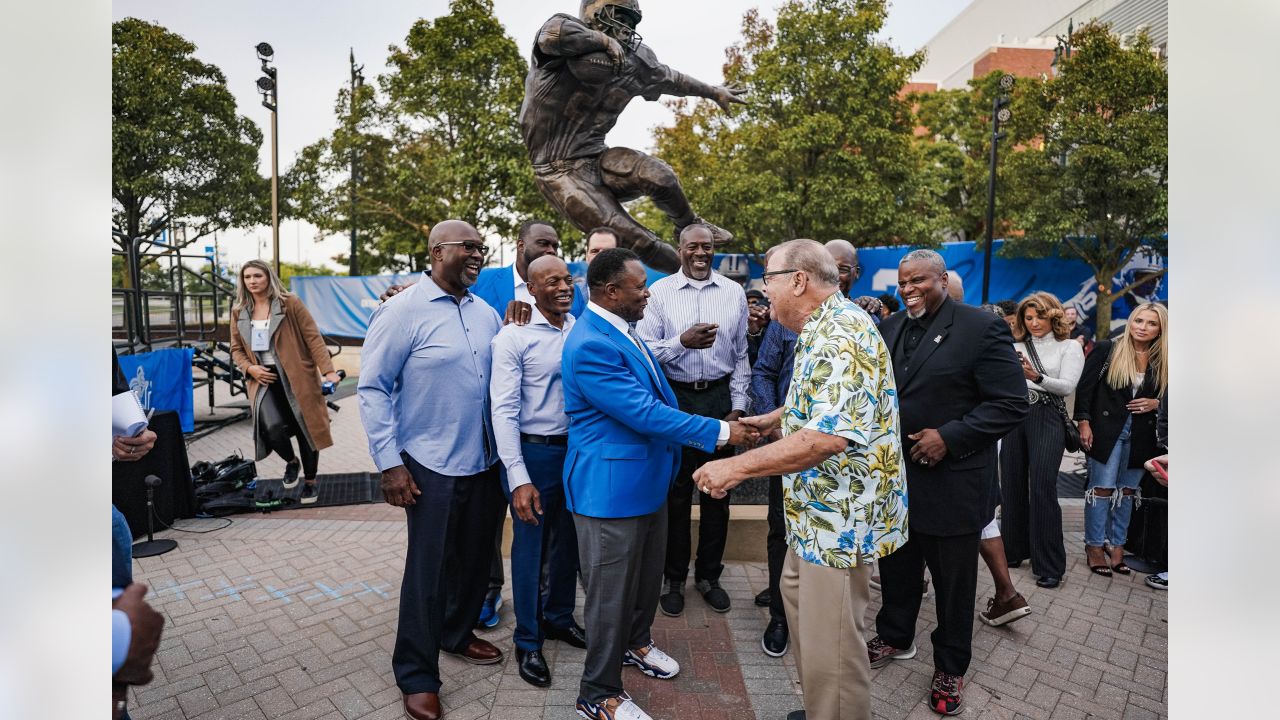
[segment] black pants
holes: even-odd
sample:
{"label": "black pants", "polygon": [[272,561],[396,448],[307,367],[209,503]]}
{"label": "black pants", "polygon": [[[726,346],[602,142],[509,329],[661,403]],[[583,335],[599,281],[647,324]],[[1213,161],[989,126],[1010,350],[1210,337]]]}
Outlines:
{"label": "black pants", "polygon": [[[312,448],[290,406],[284,388],[282,379],[278,379],[263,388],[263,396],[258,405],[258,423],[259,433],[265,438],[269,448],[287,462],[292,463],[297,459],[290,439],[297,436],[304,477],[308,479],[315,478],[317,473],[319,452]],[[281,377],[282,373],[275,365],[267,368]]]}
{"label": "black pants", "polygon": [[421,493],[407,509],[408,550],[401,589],[398,625],[392,659],[397,686],[404,693],[438,692],[441,685],[438,658],[439,651],[460,652],[475,638],[474,631],[485,596],[494,528],[501,523],[505,504],[496,465],[479,474],[463,477],[446,476],[430,471],[405,453],[401,455]]}
{"label": "black pants", "polygon": [[783,564],[788,550],[783,503],[784,495],[781,476],[768,477],[769,492],[767,518],[768,522],[768,531],[766,543],[768,571],[768,585],[771,595],[771,602],[769,608],[771,620],[787,623],[779,583]]}
{"label": "black pants", "polygon": [[[668,532],[664,576],[671,582],[682,583],[687,579],[691,550],[691,513],[694,471],[711,460],[732,456],[733,447],[728,445],[714,453],[707,453],[687,447],[683,448],[681,465],[668,496]],[[722,560],[726,542],[729,517],[729,496],[717,499],[699,491],[698,496],[701,510],[699,539],[695,567],[695,580],[718,580],[723,570]],[[720,420],[733,410],[728,381],[721,383],[700,391],[672,386],[681,411]]]}
{"label": "black pants", "polygon": [[882,607],[876,617],[876,629],[881,638],[891,646],[902,649],[912,647],[921,600],[921,580],[926,564],[932,575],[935,591],[938,626],[931,635],[935,669],[949,674],[964,675],[970,663],[980,533],[951,536],[930,535],[911,528],[909,541],[893,553],[878,561],[882,590]]}
{"label": "black pants", "polygon": [[1030,558],[1033,574],[1041,577],[1062,578],[1066,569],[1066,556],[1063,537],[1061,509],[1057,492],[1057,481],[1064,450],[1064,429],[1060,414],[1053,406],[1043,403],[1034,403],[1024,421],[1002,440],[1000,458],[1002,508],[1001,517],[1001,532],[1008,561],[1020,561]]}

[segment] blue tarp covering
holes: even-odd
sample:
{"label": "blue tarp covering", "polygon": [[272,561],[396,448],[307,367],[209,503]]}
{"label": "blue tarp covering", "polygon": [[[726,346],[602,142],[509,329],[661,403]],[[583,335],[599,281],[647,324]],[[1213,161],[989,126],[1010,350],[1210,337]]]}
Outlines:
{"label": "blue tarp covering", "polygon": [[[312,313],[322,333],[337,337],[363,338],[380,296],[390,284],[416,280],[416,275],[351,276],[294,276],[291,287]],[[1033,291],[1044,290],[1083,309],[1086,316],[1092,316],[1097,300],[1091,269],[1082,261],[1058,258],[1028,259],[999,257],[999,248],[1004,241],[996,240],[992,267],[990,300],[1020,299]],[[912,248],[905,247],[859,248],[859,259],[864,271],[851,290],[851,296],[896,293],[898,261]],[[973,242],[945,243],[939,250],[950,268],[959,273],[964,283],[966,303],[980,303],[982,280],[982,254]],[[715,266],[721,273],[744,272],[751,278],[749,287],[759,287],[763,268],[750,257],[738,254],[718,254],[714,260]],[[1152,299],[1167,300],[1167,277],[1162,277],[1142,287],[1117,304],[1112,316],[1122,323],[1132,304]],[[1146,273],[1164,269],[1165,258],[1137,255],[1114,280],[1113,288],[1123,287]],[[578,277],[585,273],[585,262],[570,262],[569,267]],[[648,269],[650,284],[665,275]]]}
{"label": "blue tarp covering", "polygon": [[144,410],[172,410],[178,413],[182,432],[187,433],[194,431],[193,378],[192,371],[193,348],[175,348],[119,356],[120,369],[138,398]]}

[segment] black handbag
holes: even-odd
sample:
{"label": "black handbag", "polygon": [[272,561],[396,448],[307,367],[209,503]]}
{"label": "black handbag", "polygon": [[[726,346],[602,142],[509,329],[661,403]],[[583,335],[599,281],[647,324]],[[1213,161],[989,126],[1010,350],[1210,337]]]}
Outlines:
{"label": "black handbag", "polygon": [[[1057,395],[1046,391],[1043,394],[1050,398],[1050,402],[1058,412],[1063,423],[1064,433],[1064,445],[1066,450],[1072,453],[1079,452],[1082,447],[1080,434],[1077,425],[1068,415],[1064,399]],[[1034,367],[1044,377],[1045,371],[1034,345],[1033,339],[1029,338],[1024,344]]]}

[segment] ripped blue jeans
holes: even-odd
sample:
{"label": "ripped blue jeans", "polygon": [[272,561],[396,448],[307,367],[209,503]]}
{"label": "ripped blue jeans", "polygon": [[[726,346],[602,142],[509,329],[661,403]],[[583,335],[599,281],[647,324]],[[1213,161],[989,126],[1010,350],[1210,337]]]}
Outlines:
{"label": "ripped blue jeans", "polygon": [[[1114,547],[1122,547],[1127,540],[1127,534],[1138,486],[1144,471],[1140,468],[1129,468],[1130,440],[1132,418],[1128,418],[1106,463],[1101,463],[1091,457],[1087,459],[1089,479],[1085,497],[1085,543],[1089,546],[1100,547],[1105,544]],[[1111,491],[1109,496],[1095,494],[1098,489]]]}

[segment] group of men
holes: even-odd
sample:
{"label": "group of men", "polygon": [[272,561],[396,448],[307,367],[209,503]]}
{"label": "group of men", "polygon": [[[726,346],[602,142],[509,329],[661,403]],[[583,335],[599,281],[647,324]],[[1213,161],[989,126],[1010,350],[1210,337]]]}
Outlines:
{"label": "group of men", "polygon": [[[924,569],[933,573],[940,622],[932,637],[936,670],[928,704],[941,714],[959,713],[969,661],[979,539],[998,505],[994,445],[1027,411],[1022,374],[1007,325],[997,317],[947,298],[947,267],[932,251],[913,251],[901,263],[899,289],[906,310],[879,323],[847,296],[857,272],[856,252],[848,243],[793,240],[769,251],[763,282],[772,323],[750,308],[742,286],[713,270],[714,230],[694,223],[679,233],[680,270],[648,287],[645,267],[605,228],[589,233],[586,283],[577,282],[557,254],[559,240],[549,222],[531,221],[521,228],[514,265],[480,272],[487,250],[475,227],[446,220],[429,234],[433,270],[380,305],[369,325],[358,388],[361,413],[387,501],[407,509],[409,541],[393,666],[410,718],[440,718],[440,650],[477,664],[502,662],[501,650],[474,634],[486,597],[496,532],[508,507],[513,519],[511,568],[517,662],[522,679],[541,687],[552,683],[542,644],[550,638],[587,649],[576,709],[581,717],[604,720],[648,718],[623,689],[624,665],[659,679],[677,676],[680,663],[654,644],[650,626],[657,611],[681,615],[691,558],[695,588],[712,611],[727,612],[731,601],[720,585],[731,488],[751,477],[771,478],[770,621],[761,645],[772,656],[795,651],[806,707],[797,717],[870,718],[870,668],[912,656]],[[878,559],[883,603],[870,641],[861,620],[870,601],[871,562]],[[695,491],[701,508],[698,548],[691,548],[690,515]],[[572,618],[578,578],[586,591],[583,626]],[[754,371],[747,355],[752,335],[759,342]]]}

